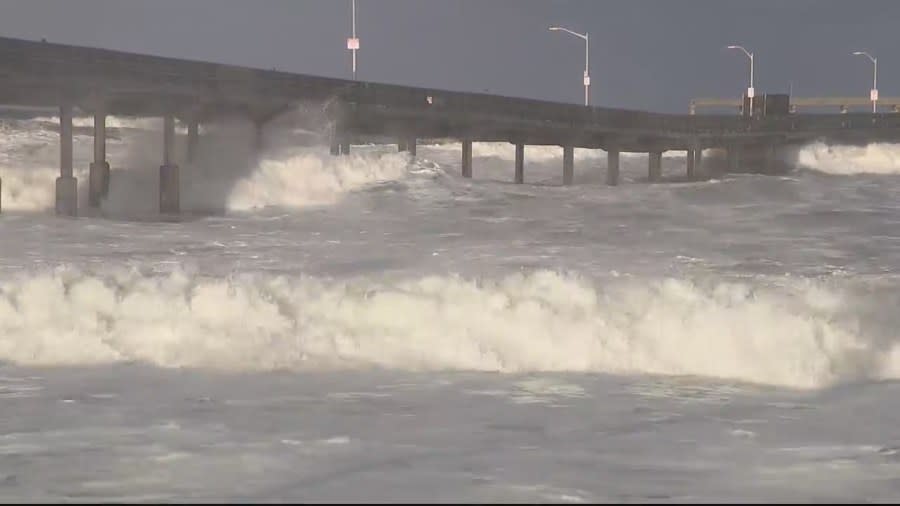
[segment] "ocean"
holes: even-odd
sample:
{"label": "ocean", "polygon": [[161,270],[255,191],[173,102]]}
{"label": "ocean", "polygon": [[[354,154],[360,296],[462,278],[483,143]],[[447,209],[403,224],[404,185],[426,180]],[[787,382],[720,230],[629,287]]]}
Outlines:
{"label": "ocean", "polygon": [[183,216],[158,216],[158,170],[162,156],[161,119],[108,118],[111,191],[99,210],[87,209],[87,169],[92,157],[91,118],[76,118],[75,157],[80,199],[79,218],[59,218],[52,213],[59,158],[56,117],[3,119],[0,140],[0,501],[336,501],[399,502],[897,501],[900,490],[900,146],[836,146],[814,143],[781,153],[796,169],[781,177],[731,173],[708,181],[684,182],[684,152],[665,153],[662,183],[646,183],[647,155],[622,153],[622,184],[605,186],[605,151],[575,150],[575,186],[562,186],[562,148],[526,146],[525,185],[513,185],[514,146],[501,143],[475,143],[473,180],[460,177],[460,143],[423,141],[413,159],[392,144],[353,145],[351,156],[332,157],[311,131],[284,123],[265,132],[266,150],[253,153],[251,127],[236,120],[203,126],[197,160],[185,162],[185,128],[178,129]]}

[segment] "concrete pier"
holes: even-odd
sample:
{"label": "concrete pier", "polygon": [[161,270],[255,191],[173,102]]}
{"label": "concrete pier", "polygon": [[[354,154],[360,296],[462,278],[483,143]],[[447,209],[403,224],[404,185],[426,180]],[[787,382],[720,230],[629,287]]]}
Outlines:
{"label": "concrete pier", "polygon": [[417,153],[417,140],[414,136],[409,138],[402,138],[398,139],[398,152],[409,152],[414,158]]}
{"label": "concrete pier", "polygon": [[[347,140],[363,143],[402,136],[405,144],[413,137],[466,141],[463,172],[472,177],[471,142],[506,142],[596,150],[614,141],[619,152],[687,150],[687,176],[694,178],[715,174],[723,164],[702,163],[701,153],[692,144],[702,141],[712,162],[723,158],[721,150],[737,144],[743,147],[737,171],[775,173],[787,170],[787,161],[763,152],[773,143],[778,150],[818,140],[834,144],[900,141],[900,114],[844,110],[844,114],[790,113],[797,97],[760,93],[766,105],[750,122],[742,115],[673,114],[605,107],[583,107],[540,100],[330,78],[145,55],[0,37],[0,53],[16,56],[0,60],[4,106],[56,108],[65,103],[76,104],[94,112],[98,106],[110,115],[141,115],[157,117],[178,112],[197,119],[242,113],[262,122],[304,104],[324,103],[316,124],[332,126],[331,152],[336,155],[349,153]],[[62,115],[62,162],[57,194],[57,208],[62,215],[77,212],[76,182],[70,169],[71,147],[71,109]],[[102,202],[101,166],[94,166],[89,203]],[[566,161],[563,181],[573,183],[574,162]],[[655,153],[648,168],[650,179],[658,180]],[[864,96],[838,101],[845,106],[854,100],[867,103]],[[900,101],[882,98],[881,102],[895,107]],[[106,163],[98,153],[94,163]]]}
{"label": "concrete pier", "polygon": [[350,144],[349,135],[341,128],[337,128],[332,135],[330,148],[330,152],[332,156],[350,155]]}
{"label": "concrete pier", "polygon": [[472,178],[473,173],[472,170],[472,140],[462,140],[462,176],[465,178]]}
{"label": "concrete pier", "polygon": [[727,148],[726,155],[726,162],[727,172],[734,173],[738,172],[741,162],[741,155],[742,147],[738,145],[732,145]]}
{"label": "concrete pier", "polygon": [[620,166],[620,152],[614,148],[608,148],[607,155],[608,162],[607,171],[606,184],[610,186],[615,186],[619,184]]}
{"label": "concrete pier", "polygon": [[163,164],[160,168],[159,181],[159,209],[162,214],[176,214],[180,212],[180,187],[179,168],[175,161],[174,153],[175,123],[174,117],[170,114],[164,117],[163,138]]}
{"label": "concrete pier", "polygon": [[265,149],[265,132],[264,123],[257,120],[254,124],[254,131],[252,148],[254,156],[258,157]]}
{"label": "concrete pier", "polygon": [[703,165],[703,148],[698,145],[693,149],[694,167],[694,171],[691,177],[692,180],[698,180],[704,178]]}
{"label": "concrete pier", "polygon": [[331,144],[330,149],[330,155],[335,156],[350,155],[350,143],[346,141],[334,140]]}
{"label": "concrete pier", "polygon": [[524,184],[524,144],[519,143],[515,145],[515,178],[514,180],[516,184]]}
{"label": "concrete pier", "polygon": [[56,193],[55,206],[56,214],[62,216],[77,216],[77,181],[73,174],[73,139],[72,106],[67,104],[60,107],[60,175],[56,181]]}
{"label": "concrete pier", "polygon": [[769,143],[763,148],[764,156],[764,174],[775,174],[779,173],[779,169],[778,146],[774,143]]}
{"label": "concrete pier", "polygon": [[199,122],[195,119],[191,119],[188,123],[187,153],[187,159],[188,163],[193,163],[196,159],[198,151],[199,141]]}
{"label": "concrete pier", "polygon": [[661,180],[662,174],[662,168],[661,164],[662,156],[662,152],[658,151],[649,152],[648,167],[648,181],[655,182]]}
{"label": "concrete pier", "polygon": [[696,168],[696,150],[692,148],[688,148],[686,152],[686,175],[687,179],[692,180],[695,178]]}
{"label": "concrete pier", "polygon": [[573,184],[574,178],[574,146],[563,146],[563,184],[568,186]]}
{"label": "concrete pier", "polygon": [[89,170],[89,206],[93,208],[99,207],[102,199],[108,196],[110,179],[110,166],[106,159],[106,114],[100,110],[94,113],[94,157]]}

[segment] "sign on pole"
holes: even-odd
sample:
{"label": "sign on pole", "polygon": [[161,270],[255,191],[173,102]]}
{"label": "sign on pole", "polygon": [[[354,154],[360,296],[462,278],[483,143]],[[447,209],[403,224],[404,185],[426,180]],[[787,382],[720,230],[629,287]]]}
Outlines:
{"label": "sign on pole", "polygon": [[750,98],[754,98],[755,91],[753,87],[749,87],[747,90],[747,97]]}
{"label": "sign on pole", "polygon": [[352,37],[347,39],[347,49],[350,50],[359,50],[360,48],[360,42],[359,38],[356,38]]}
{"label": "sign on pole", "polygon": [[876,89],[872,89],[870,92],[870,100],[874,102],[874,101],[878,101],[878,90]]}

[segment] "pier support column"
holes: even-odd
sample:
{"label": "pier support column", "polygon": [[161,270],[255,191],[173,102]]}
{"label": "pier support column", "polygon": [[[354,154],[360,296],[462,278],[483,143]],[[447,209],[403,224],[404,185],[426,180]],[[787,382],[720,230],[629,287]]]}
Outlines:
{"label": "pier support column", "polygon": [[563,146],[563,184],[567,186],[572,185],[574,180],[574,146]]}
{"label": "pier support column", "polygon": [[106,159],[106,116],[104,111],[96,111],[94,115],[94,161],[90,164],[89,175],[89,206],[93,208],[99,207],[102,199],[108,196],[110,179],[110,166]]}
{"label": "pier support column", "polygon": [[702,151],[695,145],[688,147],[686,154],[686,173],[687,179],[692,181],[696,179],[697,170],[701,161],[701,155]]}
{"label": "pier support column", "polygon": [[349,136],[343,132],[340,128],[336,128],[332,136],[330,151],[332,156],[349,155],[350,153],[350,145]]}
{"label": "pier support column", "polygon": [[698,146],[694,148],[694,173],[692,179],[702,179],[704,174],[703,170],[703,151],[702,147]]}
{"label": "pier support column", "polygon": [[662,171],[661,167],[662,153],[661,151],[655,151],[649,153],[648,169],[648,180],[652,182],[656,182],[661,179]]}
{"label": "pier support column", "polygon": [[191,119],[188,124],[187,154],[188,163],[192,163],[196,160],[199,142],[199,122],[195,119]]}
{"label": "pier support column", "polygon": [[615,186],[619,184],[620,166],[620,151],[616,148],[608,148],[607,155],[608,162],[607,171],[606,184],[610,186]]}
{"label": "pier support column", "polygon": [[60,176],[56,181],[56,194],[55,209],[57,215],[66,216],[77,216],[77,181],[73,174],[73,142],[72,105],[62,105],[60,109]]}
{"label": "pier support column", "polygon": [[732,145],[727,148],[726,156],[727,160],[726,171],[730,173],[734,173],[738,172],[740,163],[741,155],[741,146],[737,145]]}
{"label": "pier support column", "polygon": [[764,173],[770,175],[779,173],[778,160],[778,147],[774,142],[763,146],[764,168]]}
{"label": "pier support column", "polygon": [[524,184],[524,144],[519,143],[515,145],[515,184]]}
{"label": "pier support column", "polygon": [[254,124],[254,133],[252,149],[253,151],[253,155],[257,157],[263,152],[265,148],[264,127],[264,123],[257,121]]}
{"label": "pier support column", "polygon": [[465,178],[472,178],[472,140],[462,140],[462,176]]}
{"label": "pier support column", "polygon": [[159,208],[161,213],[166,214],[178,214],[180,211],[180,201],[179,186],[180,182],[179,173],[179,168],[174,159],[175,120],[173,115],[169,114],[164,117],[163,140],[163,164],[160,168],[159,191]]}
{"label": "pier support column", "polygon": [[417,149],[417,140],[414,136],[410,138],[402,138],[398,140],[398,152],[409,152],[414,158],[416,155]]}
{"label": "pier support column", "polygon": [[343,141],[335,139],[331,142],[330,152],[332,156],[350,155],[350,143],[347,141]]}

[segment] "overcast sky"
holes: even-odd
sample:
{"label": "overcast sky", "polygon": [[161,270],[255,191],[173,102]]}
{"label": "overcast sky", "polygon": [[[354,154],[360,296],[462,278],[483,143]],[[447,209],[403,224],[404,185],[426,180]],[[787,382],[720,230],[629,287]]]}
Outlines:
{"label": "overcast sky", "polygon": [[[867,95],[872,81],[872,62],[850,54],[853,50],[867,50],[879,58],[879,88],[882,96],[900,95],[900,0],[358,0],[359,79],[457,90],[478,91],[579,103],[583,101],[584,41],[546,28],[555,23],[591,36],[592,102],[597,105],[686,113],[689,99],[696,96],[739,96],[748,82],[749,60],[741,53],[721,48],[737,42],[756,54],[756,92],[787,92],[792,81],[795,96]],[[350,0],[0,0],[0,35],[242,65],[337,77],[350,77],[350,57],[345,40],[350,31]]]}

